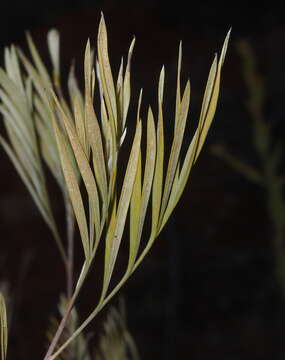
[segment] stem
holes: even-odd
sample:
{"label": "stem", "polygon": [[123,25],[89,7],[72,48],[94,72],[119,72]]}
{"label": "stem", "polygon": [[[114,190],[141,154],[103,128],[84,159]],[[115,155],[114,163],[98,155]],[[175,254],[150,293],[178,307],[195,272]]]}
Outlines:
{"label": "stem", "polygon": [[134,265],[132,269],[128,269],[125,274],[120,281],[105,299],[100,302],[97,306],[86,319],[69,338],[53,355],[51,355],[52,351],[49,352],[46,356],[44,360],[53,360],[78,336],[85,328],[95,317],[104,307],[110,300],[121,288],[126,281],[134,272],[138,266],[142,261],[151,248],[156,236],[152,234],[146,246],[143,251]]}
{"label": "stem", "polygon": [[[77,337],[84,329],[104,307],[109,301],[120,289],[125,282],[132,273],[126,273],[121,280],[106,298],[100,303],[97,306],[93,311],[86,319],[77,329],[63,345],[52,355],[51,356],[52,351],[49,351],[44,359],[45,360],[53,360]],[[54,345],[53,348],[55,347]]]}
{"label": "stem", "polygon": [[74,296],[71,298],[65,313],[54,336],[46,354],[44,358],[44,360],[48,360],[54,349],[63,331],[67,321],[70,313],[74,304],[75,298]]}
{"label": "stem", "polygon": [[73,291],[74,273],[74,217],[72,208],[69,199],[65,199],[66,212],[67,234],[67,271],[66,278],[67,276],[66,282],[67,280],[67,299],[71,299]]}
{"label": "stem", "polygon": [[63,331],[65,327],[74,304],[84,282],[84,280],[88,272],[89,267],[85,268],[87,269],[83,269],[83,273],[80,279],[80,281],[73,294],[69,301],[67,308],[57,329],[57,330],[50,344],[46,354],[44,358],[44,360],[49,360],[52,358],[51,355],[54,350],[55,346],[56,346]]}

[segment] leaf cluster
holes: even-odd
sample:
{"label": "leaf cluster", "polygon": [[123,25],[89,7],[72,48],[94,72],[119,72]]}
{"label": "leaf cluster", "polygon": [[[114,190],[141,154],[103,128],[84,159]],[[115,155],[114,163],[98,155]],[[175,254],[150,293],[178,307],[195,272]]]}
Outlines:
{"label": "leaf cluster", "polygon": [[[122,59],[118,74],[114,77],[109,59],[107,31],[105,21],[102,14],[98,32],[96,58],[88,41],[86,46],[84,60],[84,92],[79,91],[73,70],[70,74],[68,83],[69,93],[69,102],[63,97],[61,88],[58,33],[53,29],[48,35],[48,42],[53,68],[53,76],[49,75],[30,36],[27,36],[32,62],[21,51],[13,46],[5,51],[5,69],[0,69],[0,107],[9,142],[1,135],[0,141],[32,196],[42,215],[54,235],[64,263],[68,265],[68,254],[59,235],[51,208],[42,161],[46,163],[62,191],[65,201],[71,205],[80,236],[84,258],[80,275],[77,280],[74,292],[68,302],[61,322],[52,340],[45,359],[54,360],[83,330],[124,284],[144,258],[167,222],[182,195],[192,168],[200,153],[215,113],[220,88],[221,72],[227,48],[229,33],[226,38],[219,58],[215,56],[209,72],[197,128],[183,158],[181,152],[190,105],[190,81],[181,87],[182,43],[179,47],[176,93],[176,104],[173,119],[173,137],[170,146],[170,156],[166,158],[166,145],[164,139],[164,104],[165,70],[162,66],[157,87],[157,115],[149,106],[146,121],[142,119],[140,110],[143,97],[141,90],[138,101],[135,131],[121,187],[118,183],[118,170],[121,166],[119,154],[127,132],[127,118],[131,95],[131,63],[135,39],[130,44],[126,65]],[[57,344],[70,315],[76,299],[85,280],[93,265],[100,242],[104,243],[104,268],[103,283],[99,301],[85,321],[74,330],[63,344],[55,350]],[[110,286],[129,218],[128,263],[121,279],[112,287]],[[142,235],[147,215],[152,222],[146,245],[142,246]],[[95,103],[95,91],[99,93],[99,103]],[[146,150],[142,150],[142,141],[146,137]]]}

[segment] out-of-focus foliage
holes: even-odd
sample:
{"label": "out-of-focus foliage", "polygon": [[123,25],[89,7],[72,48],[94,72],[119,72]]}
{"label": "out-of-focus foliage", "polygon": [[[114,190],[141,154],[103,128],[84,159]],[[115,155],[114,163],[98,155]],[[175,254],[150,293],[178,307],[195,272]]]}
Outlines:
{"label": "out-of-focus foliage", "polygon": [[107,318],[103,325],[104,329],[102,334],[99,340],[99,342],[95,356],[95,360],[107,360],[111,359],[124,360],[138,360],[140,359],[137,347],[133,338],[127,327],[125,303],[121,300],[119,304],[119,308],[111,307],[108,312]]}
{"label": "out-of-focus foliage", "polygon": [[280,171],[280,164],[284,157],[283,144],[274,140],[270,123],[265,117],[266,89],[265,78],[257,71],[257,60],[252,47],[248,41],[244,40],[238,43],[238,50],[242,60],[242,70],[246,86],[248,91],[246,104],[251,117],[252,137],[252,143],[259,160],[259,166],[257,167],[238,157],[231,154],[229,150],[223,145],[215,145],[212,149],[215,155],[221,158],[235,170],[241,174],[248,180],[262,187],[266,193],[266,202],[268,214],[272,227],[272,245],[275,257],[276,276],[285,297],[285,210],[284,187],[284,176]]}
{"label": "out-of-focus foliage", "polygon": [[[64,99],[60,81],[59,35],[56,30],[51,30],[47,36],[50,55],[53,66],[53,75],[50,76],[42,60],[30,35],[27,33],[27,41],[32,60],[28,59],[21,50],[13,45],[4,49],[4,68],[0,70],[0,111],[7,134],[8,141],[0,134],[0,143],[8,155],[32,197],[36,205],[52,233],[64,264],[67,280],[67,293],[71,297],[73,277],[72,239],[73,235],[74,217],[64,180],[50,114],[48,101],[51,87],[60,94],[61,101],[65,104],[66,110],[70,112],[68,101]],[[51,195],[48,191],[43,161],[57,182],[62,193],[66,210],[67,236],[66,246],[59,233],[50,202]],[[75,92],[80,93],[71,70],[69,78],[69,90],[70,96]],[[73,156],[70,149],[70,156]]]}
{"label": "out-of-focus foliage", "polygon": [[[65,360],[91,360],[92,358],[89,351],[88,344],[88,334],[83,336],[82,332],[69,347],[58,356],[58,359]],[[73,308],[70,314],[61,338],[61,340],[57,347],[69,337],[79,325],[79,316],[76,307]],[[50,326],[47,335],[49,341],[52,341],[53,336],[56,331],[59,324],[57,319],[53,316],[50,321]],[[68,305],[68,301],[65,296],[61,295],[58,307],[59,314],[63,317],[65,312]]]}

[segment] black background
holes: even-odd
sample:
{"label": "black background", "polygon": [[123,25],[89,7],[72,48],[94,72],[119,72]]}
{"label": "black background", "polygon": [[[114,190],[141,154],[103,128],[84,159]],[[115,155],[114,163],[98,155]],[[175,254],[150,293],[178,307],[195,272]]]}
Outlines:
{"label": "black background", "polygon": [[[282,141],[284,132],[285,29],[282,10],[272,3],[250,7],[240,2],[230,3],[226,6],[218,2],[186,3],[178,0],[174,2],[153,1],[137,2],[135,6],[132,1],[57,1],[35,2],[27,0],[22,2],[8,1],[0,4],[0,43],[1,63],[3,58],[3,47],[13,42],[26,48],[24,31],[29,29],[44,58],[48,62],[45,38],[47,30],[55,25],[61,32],[62,69],[65,76],[72,58],[76,58],[78,78],[82,69],[82,57],[87,37],[95,42],[101,9],[104,13],[108,29],[112,63],[117,73],[121,54],[126,54],[133,33],[137,39],[133,63],[132,79],[134,99],[138,96],[139,89],[143,86],[145,98],[144,112],[148,103],[156,108],[156,89],[159,72],[163,63],[166,68],[167,135],[170,131],[174,105],[174,83],[179,39],[184,41],[183,74],[184,82],[190,75],[192,87],[191,112],[190,120],[192,124],[197,120],[207,73],[215,52],[220,51],[227,30],[232,27],[232,35],[223,72],[222,87],[217,113],[207,143],[194,170],[181,202],[148,257],[122,291],[127,304],[129,327],[137,343],[142,359],[216,359],[223,360],[246,359],[284,359],[285,304],[273,272],[272,235],[266,209],[264,192],[234,172],[210,153],[210,143],[225,143],[238,155],[254,164],[256,160],[252,147],[250,121],[245,105],[247,93],[242,77],[239,57],[236,51],[237,40],[245,38],[251,42],[257,55],[259,69],[265,78],[267,89],[266,117],[273,127],[274,141]],[[0,187],[0,220],[1,228],[0,251],[0,280],[8,282],[14,305],[14,313],[10,337],[9,359],[38,359],[43,357],[46,343],[45,333],[50,315],[56,312],[55,305],[64,283],[64,276],[59,258],[49,232],[14,169],[2,151],[0,155],[1,166]],[[78,303],[82,314],[88,314],[96,297],[95,274],[92,275]],[[50,184],[56,216],[59,221],[65,216],[52,179]],[[97,335],[105,316],[104,312],[87,329]]]}

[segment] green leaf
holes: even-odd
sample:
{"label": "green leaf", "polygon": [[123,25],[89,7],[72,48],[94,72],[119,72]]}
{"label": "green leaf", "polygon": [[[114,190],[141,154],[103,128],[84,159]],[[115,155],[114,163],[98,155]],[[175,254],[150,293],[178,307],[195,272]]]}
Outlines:
{"label": "green leaf", "polygon": [[23,93],[25,93],[24,85],[23,83],[23,79],[20,68],[18,57],[16,51],[15,46],[12,45],[10,48],[5,48],[4,52],[5,64],[5,68],[8,76],[12,81],[15,84],[17,84],[18,90]]}
{"label": "green leaf", "polygon": [[33,60],[36,67],[39,73],[41,78],[43,79],[45,83],[50,85],[51,87],[51,82],[50,77],[46,68],[42,60],[34,43],[30,34],[27,31],[26,37],[27,35],[27,40],[29,49]]}
{"label": "green leaf", "polygon": [[128,56],[127,65],[124,78],[123,103],[123,116],[122,127],[122,131],[124,131],[125,127],[128,110],[130,101],[131,90],[130,83],[131,63],[132,56],[135,43],[135,38],[133,38],[129,49]]}
{"label": "green leaf", "polygon": [[137,253],[138,232],[139,226],[140,217],[142,190],[142,166],[141,151],[139,157],[136,175],[134,184],[132,194],[130,205],[130,220],[129,251],[129,256],[128,267],[127,271],[130,271],[135,261]]}
{"label": "green leaf", "polygon": [[102,82],[103,91],[110,120],[114,123],[115,129],[117,129],[117,115],[116,94],[113,79],[112,73],[109,60],[108,50],[108,46],[107,33],[106,26],[103,14],[102,14],[99,26],[97,43],[98,45],[98,61],[100,72],[100,78]]}
{"label": "green leaf", "polygon": [[153,185],[152,192],[152,222],[151,237],[154,238],[158,230],[158,226],[160,211],[162,195],[163,180],[164,156],[164,136],[163,113],[163,109],[162,111],[163,103],[164,75],[164,67],[163,67],[160,74],[158,90],[158,105],[159,111],[157,128],[156,137],[156,145],[157,151],[155,168],[154,173]]}
{"label": "green leaf", "polygon": [[[78,165],[79,170],[86,188],[90,202],[91,212],[94,213],[94,218],[91,219],[92,223],[90,226],[95,222],[96,236],[97,241],[95,241],[96,245],[98,242],[101,234],[100,227],[101,222],[100,219],[100,212],[99,201],[96,182],[91,169],[89,163],[88,159],[81,144],[73,124],[71,120],[67,116],[63,110],[55,94],[53,92],[53,97],[58,108],[62,116],[63,122],[70,142]],[[90,248],[93,249],[93,239],[91,239]]]}
{"label": "green leaf", "polygon": [[109,257],[105,258],[107,269],[105,269],[104,278],[104,292],[107,290],[113,271],[117,257],[125,225],[127,214],[129,207],[134,184],[137,172],[140,150],[142,129],[141,126],[141,121],[137,125],[134,139],[122,187],[116,217],[116,221],[112,230],[107,233],[106,243],[109,247]]}
{"label": "green leaf", "polygon": [[86,260],[90,260],[91,250],[89,246],[89,237],[87,224],[83,202],[77,178],[76,174],[69,156],[66,141],[57,123],[57,121],[51,108],[51,114],[58,147],[63,171],[68,191],[73,208],[75,216],[79,229],[80,233],[85,256]]}
{"label": "green leaf", "polygon": [[176,132],[178,121],[180,109],[181,99],[181,87],[180,83],[181,71],[182,53],[182,43],[180,40],[179,49],[178,61],[177,72],[177,83],[176,98],[176,102],[175,121],[175,132]]}
{"label": "green leaf", "polygon": [[85,116],[86,136],[88,144],[90,144],[94,161],[93,162],[95,172],[96,180],[98,184],[103,203],[107,203],[107,182],[105,161],[104,154],[102,137],[101,132],[92,102],[91,93],[91,60],[90,43],[88,42],[86,47],[84,69],[85,67]]}
{"label": "green leaf", "polygon": [[216,55],[211,67],[203,100],[199,123],[188,149],[184,160],[178,180],[178,174],[176,175],[176,179],[173,187],[171,196],[161,224],[160,232],[177,204],[183,192],[190,174],[191,169],[201,150],[203,145],[215,113],[219,91],[221,68],[223,64],[229,39],[230,32],[227,33],[224,43],[218,65]]}
{"label": "green leaf", "polygon": [[76,130],[78,135],[83,149],[87,157],[89,158],[89,147],[87,143],[85,126],[84,115],[82,112],[82,108],[78,96],[74,96],[73,109],[74,115]]}
{"label": "green leaf", "polygon": [[60,72],[60,56],[59,52],[60,46],[60,40],[59,33],[56,29],[52,29],[48,32],[47,37],[47,41],[50,55],[53,67],[53,74],[54,82],[57,84],[59,82]]}
{"label": "green leaf", "polygon": [[[128,265],[127,272],[131,271],[136,258],[138,246],[137,245],[138,240],[137,239],[139,228],[140,215],[141,207],[142,183],[142,160],[141,151],[140,151],[137,169],[133,190],[130,205],[130,224],[129,247],[129,260]],[[140,111],[142,99],[142,89],[141,89],[138,102],[137,113],[137,125],[140,121]]]}
{"label": "green leaf", "polygon": [[179,159],[181,147],[182,145],[188,113],[190,101],[190,83],[188,80],[182,99],[181,104],[179,107],[179,112],[176,131],[174,133],[174,137],[171,149],[166,176],[164,189],[161,207],[161,214],[160,223],[162,220],[162,218],[166,209],[174,179]]}
{"label": "green leaf", "polygon": [[143,227],[145,220],[148,205],[151,191],[152,187],[155,165],[156,157],[156,136],[154,120],[153,113],[150,107],[148,112],[147,133],[147,145],[146,152],[145,167],[143,184],[140,205],[139,221],[138,226],[137,235],[134,252],[136,256],[139,249],[140,242],[142,234]]}
{"label": "green leaf", "polygon": [[123,119],[122,121],[123,115],[123,69],[124,63],[123,58],[122,56],[120,66],[117,78],[116,91],[117,102],[118,120],[119,126],[118,126],[120,133],[122,133],[123,125],[122,127]]}
{"label": "green leaf", "polygon": [[197,152],[195,156],[195,162],[198,157],[204,143],[215,113],[219,94],[220,86],[221,70],[224,60],[228,44],[230,34],[230,30],[225,39],[218,65],[217,63],[217,59],[216,55],[211,67],[203,100],[200,118],[199,122],[202,122],[202,130],[200,134]]}
{"label": "green leaf", "polygon": [[36,91],[39,95],[44,103],[48,104],[49,99],[47,98],[48,94],[46,90],[50,88],[51,88],[51,83],[46,81],[46,79],[41,77],[41,76],[36,69],[24,54],[18,47],[17,51],[19,55],[20,59],[26,70],[29,76],[32,80],[35,87]]}
{"label": "green leaf", "polygon": [[19,90],[18,85],[11,80],[4,71],[0,67],[0,84],[4,90],[1,90],[1,98],[2,102],[6,105],[9,110],[14,116],[18,122],[18,126],[25,132],[32,135],[31,140],[35,141],[35,136],[33,133],[34,126],[31,117],[31,109],[28,104],[27,99],[24,93]]}

